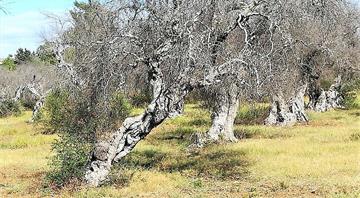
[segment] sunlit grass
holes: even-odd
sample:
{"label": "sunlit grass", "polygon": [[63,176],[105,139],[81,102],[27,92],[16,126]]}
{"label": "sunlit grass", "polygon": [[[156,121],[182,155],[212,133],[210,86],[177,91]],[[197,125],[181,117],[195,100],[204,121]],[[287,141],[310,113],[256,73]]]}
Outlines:
{"label": "sunlit grass", "polygon": [[[31,112],[24,112],[20,117],[11,117],[0,119],[0,196],[4,193],[3,197],[31,197],[26,190],[30,190],[36,192],[40,191],[39,189],[43,174],[47,169],[47,157],[51,155],[51,148],[50,144],[54,141],[55,136],[44,135],[40,134],[35,130],[33,125],[28,123],[28,121],[31,115]],[[37,184],[35,188],[31,188],[36,184]]]}
{"label": "sunlit grass", "polygon": [[[58,192],[52,192],[42,187],[42,179],[48,169],[48,157],[52,155],[51,150],[51,144],[57,136],[42,135],[27,121],[30,117],[30,112],[26,112],[21,116],[0,119],[0,197],[35,197],[56,195],[60,197],[239,197],[296,197],[300,196],[309,197],[315,196],[322,197],[358,197],[360,193],[360,110],[339,110],[322,113],[309,112],[311,120],[308,124],[301,124],[291,127],[270,127],[259,125],[236,125],[235,130],[236,134],[241,140],[237,143],[229,144],[211,145],[201,150],[188,150],[192,134],[199,132],[205,132],[210,126],[210,113],[201,109],[198,104],[186,105],[184,115],[167,121],[157,128],[137,146],[132,154],[125,158],[112,173],[112,182],[100,188],[88,188],[83,186],[76,190],[66,188]],[[246,115],[249,111],[249,107],[242,107],[240,114]],[[131,115],[139,115],[144,109],[135,109]]]}

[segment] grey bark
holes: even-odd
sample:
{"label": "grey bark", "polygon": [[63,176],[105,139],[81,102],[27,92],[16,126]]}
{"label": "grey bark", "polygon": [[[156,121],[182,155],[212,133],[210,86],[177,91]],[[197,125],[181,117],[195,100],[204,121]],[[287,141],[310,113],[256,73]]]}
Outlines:
{"label": "grey bark", "polygon": [[36,103],[34,107],[32,112],[32,116],[30,122],[34,122],[38,117],[41,110],[45,104],[45,96],[42,96]]}
{"label": "grey bark", "polygon": [[318,97],[311,97],[308,106],[308,108],[317,112],[325,112],[333,109],[344,108],[343,103],[345,98],[341,95],[340,91],[341,87],[341,76],[338,76],[335,80],[335,81],[330,87],[328,91],[322,90],[321,91]]}
{"label": "grey bark", "polygon": [[304,99],[307,87],[307,84],[304,84],[304,85],[298,88],[295,96],[292,100],[291,103],[291,112],[295,114],[297,122],[308,122],[309,120],[307,115],[305,111],[305,103]]}
{"label": "grey bark", "polygon": [[28,84],[24,86],[19,86],[15,93],[15,97],[12,99],[15,101],[19,101],[25,94],[29,94],[33,96],[36,100],[37,99],[41,98],[41,94],[37,91],[34,84],[32,83],[30,84]]}
{"label": "grey bark", "polygon": [[286,101],[282,95],[273,96],[273,101],[271,105],[270,113],[268,117],[265,121],[265,124],[268,125],[289,126],[293,125],[297,122],[308,122],[308,118],[305,112],[305,108],[304,97],[307,86],[308,85],[303,85],[296,90],[296,95],[289,99],[291,100]]}
{"label": "grey bark", "polygon": [[277,96],[273,96],[272,101],[270,112],[270,113],[265,122],[266,125],[277,125],[281,126],[292,125],[296,123],[296,115],[289,110],[291,109],[288,104],[285,100],[283,96],[279,95]]}
{"label": "grey bark", "polygon": [[228,141],[236,142],[237,140],[234,134],[233,127],[237,112],[239,105],[239,99],[236,85],[230,85],[230,89],[223,94],[219,94],[215,102],[216,103],[213,109],[212,116],[212,125],[206,135],[208,140],[213,141],[217,141],[221,139]]}
{"label": "grey bark", "polygon": [[151,83],[153,87],[153,100],[142,115],[135,117],[127,118],[122,125],[112,136],[109,141],[98,143],[93,154],[93,158],[86,171],[85,175],[85,179],[89,185],[95,186],[99,186],[106,180],[112,166],[112,164],[117,162],[120,160],[130,152],[140,140],[144,139],[150,132],[154,128],[160,124],[166,119],[181,114],[183,110],[183,102],[185,97],[191,88],[183,84],[174,84],[166,89],[162,74],[158,64],[152,63],[152,74]]}
{"label": "grey bark", "polygon": [[[29,122],[34,122],[38,116],[42,107],[43,107],[45,103],[45,99],[47,94],[44,96],[39,93],[35,87],[34,83],[31,83],[24,86],[20,86],[16,91],[15,96],[13,99],[14,101],[18,101],[26,94],[30,94],[36,101],[34,108],[33,106],[32,116]],[[46,93],[48,93],[52,90],[50,90]]]}

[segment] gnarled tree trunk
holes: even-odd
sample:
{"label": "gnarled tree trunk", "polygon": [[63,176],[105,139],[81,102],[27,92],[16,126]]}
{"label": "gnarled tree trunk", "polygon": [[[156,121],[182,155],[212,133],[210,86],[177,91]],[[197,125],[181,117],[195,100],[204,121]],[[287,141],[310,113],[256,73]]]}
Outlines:
{"label": "gnarled tree trunk", "polygon": [[162,80],[163,79],[162,74],[157,64],[153,63],[151,83],[153,87],[153,100],[142,115],[135,117],[127,118],[122,125],[112,136],[107,142],[102,142],[97,144],[90,164],[89,165],[85,174],[85,178],[88,184],[95,186],[99,186],[104,181],[105,181],[109,173],[113,163],[117,162],[120,160],[130,152],[140,140],[144,139],[150,132],[154,128],[163,122],[167,118],[179,115],[183,110],[184,98],[192,88],[186,84],[182,84],[174,83],[171,87],[166,88]]}
{"label": "gnarled tree trunk", "polygon": [[32,84],[27,84],[24,86],[19,86],[15,93],[15,97],[13,99],[14,101],[18,101],[27,94],[33,95],[32,96],[35,100],[39,100],[37,99],[41,98],[41,94],[36,90],[35,85],[31,83]]}
{"label": "gnarled tree trunk", "polygon": [[233,127],[239,105],[239,96],[236,85],[230,85],[230,89],[227,91],[223,91],[223,94],[218,94],[215,103],[212,114],[212,125],[206,135],[208,140],[213,141],[217,141],[221,138],[227,141],[231,141],[233,142],[238,141],[234,134]]}
{"label": "gnarled tree trunk", "polygon": [[308,87],[307,84],[303,84],[305,85],[299,87],[296,91],[296,95],[294,97],[291,101],[290,106],[291,104],[291,112],[295,114],[297,122],[308,122],[309,120],[307,115],[305,111],[305,103],[304,99],[307,87]]}
{"label": "gnarled tree trunk", "polygon": [[295,114],[290,111],[291,109],[287,102],[285,100],[283,96],[279,95],[277,96],[273,96],[272,101],[270,112],[270,113],[265,122],[266,125],[280,125],[278,126],[292,125],[296,123],[296,118]]}
{"label": "gnarled tree trunk", "polygon": [[322,90],[321,90],[319,94],[315,94],[311,93],[308,95],[312,96],[308,105],[308,108],[317,112],[323,112],[339,108],[343,108],[344,97],[340,94],[341,84],[341,76],[338,76],[335,80],[335,81],[330,87],[328,91]]}
{"label": "gnarled tree trunk", "polygon": [[41,109],[44,105],[45,101],[45,96],[43,96],[39,93],[35,87],[35,85],[31,83],[24,86],[20,86],[16,91],[15,96],[13,99],[14,101],[18,101],[26,94],[31,94],[34,99],[35,100],[36,100],[35,106],[33,107],[32,116],[30,120],[29,121],[33,123],[38,116]]}
{"label": "gnarled tree trunk", "polygon": [[265,121],[265,124],[268,125],[289,126],[293,125],[297,122],[307,122],[308,118],[305,112],[305,108],[304,97],[307,86],[306,84],[297,89],[295,94],[290,100],[286,101],[282,95],[273,96],[273,101],[272,101],[270,113],[268,117]]}

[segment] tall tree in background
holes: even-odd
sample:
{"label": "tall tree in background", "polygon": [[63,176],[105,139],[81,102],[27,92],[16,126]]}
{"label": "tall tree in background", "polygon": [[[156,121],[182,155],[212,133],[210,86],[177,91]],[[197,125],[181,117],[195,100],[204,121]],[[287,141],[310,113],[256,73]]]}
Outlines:
{"label": "tall tree in background", "polygon": [[16,53],[15,56],[15,62],[18,64],[22,64],[30,62],[32,58],[32,54],[31,51],[25,48],[23,49],[24,48],[19,48]]}

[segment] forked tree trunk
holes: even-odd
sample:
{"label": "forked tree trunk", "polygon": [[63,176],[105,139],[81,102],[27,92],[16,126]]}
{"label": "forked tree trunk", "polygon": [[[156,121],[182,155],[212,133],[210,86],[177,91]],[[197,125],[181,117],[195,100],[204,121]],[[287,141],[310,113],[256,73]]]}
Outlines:
{"label": "forked tree trunk", "polygon": [[282,95],[275,96],[273,97],[273,101],[271,105],[270,113],[268,117],[265,121],[265,124],[268,125],[289,126],[293,125],[297,122],[308,122],[308,118],[305,112],[305,107],[304,98],[307,85],[305,84],[297,89],[294,96],[287,101],[286,101]]}
{"label": "forked tree trunk", "polygon": [[334,109],[343,108],[344,97],[340,94],[341,84],[341,76],[338,76],[335,80],[334,84],[331,85],[328,91],[321,90],[320,94],[309,94],[311,95],[318,96],[316,97],[311,97],[309,103],[308,108],[317,112],[323,112],[328,111]]}
{"label": "forked tree trunk", "polygon": [[179,115],[183,110],[184,99],[185,97],[191,89],[186,83],[174,83],[171,87],[166,88],[162,80],[162,74],[157,64],[153,63],[153,68],[151,82],[153,88],[153,100],[142,115],[135,117],[127,118],[119,129],[113,133],[113,134],[109,141],[98,143],[93,154],[92,159],[86,170],[85,179],[89,185],[98,186],[106,180],[113,164],[114,163],[119,161],[131,151],[139,141],[145,138],[151,131],[154,128],[163,122],[167,118]]}
{"label": "forked tree trunk", "polygon": [[19,101],[24,95],[27,92],[31,94],[37,100],[34,107],[33,108],[32,116],[30,120],[29,121],[33,123],[38,116],[42,107],[44,106],[45,101],[45,97],[43,96],[38,92],[33,84],[28,84],[24,86],[20,86],[16,91],[15,96],[13,99],[15,101]]}
{"label": "forked tree trunk", "polygon": [[33,97],[37,99],[41,98],[41,94],[36,90],[34,85],[32,84],[28,84],[24,86],[19,86],[16,91],[15,93],[15,97],[12,99],[15,101],[19,101],[24,95],[28,93],[32,95]]}
{"label": "forked tree trunk", "polygon": [[217,141],[221,139],[228,141],[236,142],[237,138],[235,137],[233,129],[234,123],[239,105],[239,100],[237,90],[236,86],[232,84],[230,90],[226,93],[222,95],[218,96],[215,102],[216,103],[213,109],[212,116],[212,125],[208,132],[207,131],[206,138],[210,141]]}

